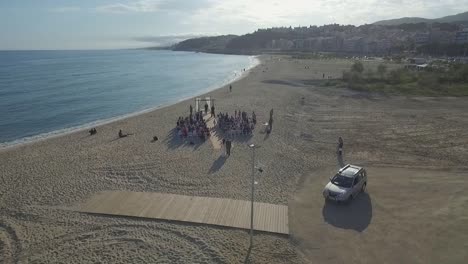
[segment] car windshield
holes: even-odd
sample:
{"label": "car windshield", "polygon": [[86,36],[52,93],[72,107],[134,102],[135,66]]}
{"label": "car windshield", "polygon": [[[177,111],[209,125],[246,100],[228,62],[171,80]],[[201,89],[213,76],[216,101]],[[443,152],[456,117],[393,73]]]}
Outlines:
{"label": "car windshield", "polygon": [[331,182],[335,185],[342,187],[349,188],[352,186],[353,178],[344,176],[339,174],[337,174],[332,178]]}

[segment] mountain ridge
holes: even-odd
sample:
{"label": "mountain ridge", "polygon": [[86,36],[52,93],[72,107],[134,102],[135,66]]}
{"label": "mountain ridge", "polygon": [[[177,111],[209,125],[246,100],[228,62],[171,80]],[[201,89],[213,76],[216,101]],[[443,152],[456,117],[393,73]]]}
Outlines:
{"label": "mountain ridge", "polygon": [[378,21],[371,24],[378,25],[396,25],[405,24],[426,23],[437,23],[435,22],[444,23],[451,23],[455,22],[468,21],[468,11],[466,12],[460,13],[453,15],[432,19],[417,17],[404,17],[395,19],[383,20]]}

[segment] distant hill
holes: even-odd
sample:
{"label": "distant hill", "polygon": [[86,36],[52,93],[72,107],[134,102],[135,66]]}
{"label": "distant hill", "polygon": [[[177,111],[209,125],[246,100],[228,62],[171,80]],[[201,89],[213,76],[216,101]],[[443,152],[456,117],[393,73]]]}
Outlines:
{"label": "distant hill", "polygon": [[224,36],[205,37],[195,38],[186,40],[178,43],[172,47],[172,50],[181,51],[194,51],[214,53],[222,53],[226,52],[226,45],[233,39],[237,37],[236,35],[222,35]]}
{"label": "distant hill", "polygon": [[416,43],[417,40],[415,36],[419,33],[426,33],[434,29],[438,29],[425,44],[430,44],[425,54],[434,54],[439,55],[442,50],[446,54],[453,54],[457,56],[463,53],[468,44],[455,43],[455,33],[468,25],[468,12],[456,15],[436,19],[414,18],[404,18],[375,22],[379,25],[367,24],[358,26],[333,24],[319,26],[285,27],[278,27],[259,29],[254,32],[239,36],[233,35],[228,35],[209,37],[198,37],[182,41],[170,47],[171,50],[182,51],[190,51],[212,53],[237,54],[246,54],[305,52],[333,52],[350,54],[388,56],[392,54],[400,54],[404,52],[421,52],[416,49],[421,50],[421,43]]}
{"label": "distant hill", "polygon": [[460,13],[455,15],[443,17],[438,19],[436,19],[437,21],[435,22],[442,22],[449,23],[453,22],[468,21],[468,12],[463,12],[465,13]]}
{"label": "distant hill", "polygon": [[405,24],[426,23],[433,23],[437,22],[442,23],[463,22],[467,22],[468,20],[468,12],[463,12],[465,13],[460,13],[455,15],[447,16],[440,18],[433,19],[429,19],[417,17],[405,17],[397,19],[384,20],[378,21],[372,24],[379,25],[396,25]]}

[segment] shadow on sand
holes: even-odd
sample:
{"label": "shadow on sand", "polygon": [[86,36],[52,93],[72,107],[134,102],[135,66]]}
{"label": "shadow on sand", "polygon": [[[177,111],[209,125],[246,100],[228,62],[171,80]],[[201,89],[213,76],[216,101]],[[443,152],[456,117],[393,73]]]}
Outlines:
{"label": "shadow on sand", "polygon": [[338,150],[336,153],[337,153],[337,161],[339,168],[343,168],[346,165],[343,157],[343,154],[340,154]]}
{"label": "shadow on sand", "polygon": [[209,170],[210,175],[211,174],[216,172],[220,170],[225,163],[228,157],[224,155],[220,155],[217,160],[216,159]]}
{"label": "shadow on sand", "polygon": [[338,228],[348,229],[352,229],[361,232],[365,230],[369,225],[371,221],[372,217],[372,205],[370,196],[364,191],[348,204],[339,204],[330,201],[326,201],[322,210],[322,214],[325,221],[330,224]]}
{"label": "shadow on sand", "polygon": [[284,85],[296,87],[303,87],[304,85],[302,83],[288,80],[264,80],[263,83],[271,84]]}
{"label": "shadow on sand", "polygon": [[250,142],[252,137],[253,137],[253,134],[248,134],[232,135],[232,136],[227,134],[220,131],[217,131],[218,136],[220,139],[221,141],[224,137],[224,139],[229,139],[233,142],[239,144],[245,143],[246,144]]}
{"label": "shadow on sand", "polygon": [[[191,140],[182,138],[177,135],[177,129],[175,128],[171,130],[170,130],[163,142],[166,144],[168,149],[173,150],[182,147],[193,147],[195,151],[197,149],[209,139],[205,139],[205,141],[203,141],[199,138],[194,136]],[[192,139],[193,144],[189,143]]]}

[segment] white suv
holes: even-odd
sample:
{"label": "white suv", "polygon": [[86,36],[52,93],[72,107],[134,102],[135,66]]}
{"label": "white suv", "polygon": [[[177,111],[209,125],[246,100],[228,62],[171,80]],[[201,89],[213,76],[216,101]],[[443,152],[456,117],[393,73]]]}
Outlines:
{"label": "white suv", "polygon": [[359,193],[364,192],[367,184],[367,175],[365,169],[357,166],[348,164],[339,170],[337,174],[334,177],[330,178],[330,182],[326,185],[323,191],[323,195],[326,199],[333,200],[339,202],[344,201],[348,202],[355,198]]}

